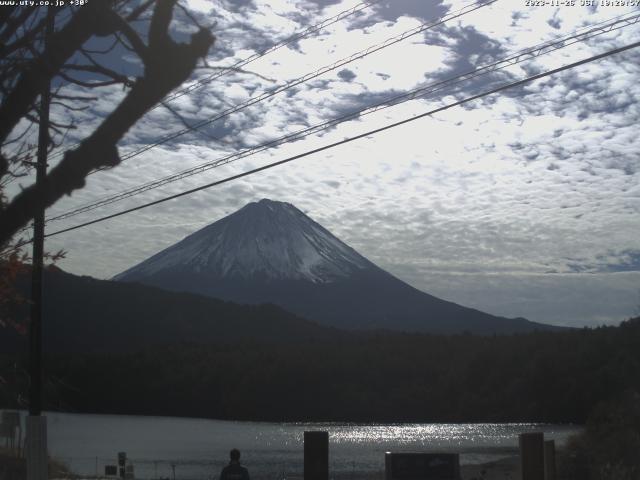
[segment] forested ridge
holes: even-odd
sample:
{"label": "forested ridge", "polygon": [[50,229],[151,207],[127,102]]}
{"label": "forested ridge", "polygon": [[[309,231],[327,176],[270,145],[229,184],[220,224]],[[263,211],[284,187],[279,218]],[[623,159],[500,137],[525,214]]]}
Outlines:
{"label": "forested ridge", "polygon": [[[595,406],[630,391],[640,391],[640,317],[612,327],[500,336],[395,334],[389,333],[359,334],[336,339],[278,343],[177,344],[150,348],[136,353],[48,355],[46,363],[48,409],[78,412],[186,416],[251,420],[321,420],[367,422],[584,422]],[[0,401],[4,407],[15,407],[18,390],[26,387],[25,358],[3,355],[0,361],[5,382]]]}
{"label": "forested ridge", "polygon": [[[210,344],[224,342],[257,341],[265,343],[277,343],[321,339],[327,340],[346,336],[346,332],[321,326],[292,314],[274,305],[242,305],[217,299],[181,292],[171,292],[143,285],[100,280],[72,275],[56,269],[51,269],[44,274],[45,289],[43,293],[44,314],[46,319],[43,323],[43,348],[46,353],[129,353],[170,343]],[[14,330],[0,328],[0,351],[16,353],[28,351],[28,338]],[[24,301],[9,314],[25,325],[29,317],[29,304]],[[18,277],[17,286],[24,299],[30,297],[30,279],[26,274]]]}

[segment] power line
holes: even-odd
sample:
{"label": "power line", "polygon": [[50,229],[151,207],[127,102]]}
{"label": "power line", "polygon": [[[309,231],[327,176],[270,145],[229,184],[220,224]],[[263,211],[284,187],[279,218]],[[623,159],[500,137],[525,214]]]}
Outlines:
{"label": "power line", "polygon": [[[303,30],[268,48],[258,52],[227,67],[221,67],[221,70],[211,74],[182,89],[176,91],[165,96],[162,102],[168,102],[197,90],[205,86],[221,77],[237,70],[267,55],[313,34],[346,18],[362,11],[380,2],[382,0],[370,0],[360,3],[354,6]],[[68,148],[62,148],[49,156],[50,159],[59,157],[66,152]],[[152,107],[151,111],[161,106],[161,102]],[[80,144],[78,143],[69,148],[75,148]]]}
{"label": "power line", "polygon": [[539,79],[626,51],[640,46],[640,41],[560,67],[552,70],[528,77],[522,80],[516,81],[464,99],[394,123],[336,142],[272,163],[198,187],[175,194],[164,198],[131,208],[71,227],[47,234],[46,238],[71,231],[146,208],[235,180],[317,153],[379,133],[449,109],[509,89],[514,88]]}
{"label": "power line", "polygon": [[275,147],[280,145],[305,138],[312,134],[331,128],[349,120],[361,117],[410,100],[427,96],[449,87],[549,53],[579,42],[583,42],[596,36],[640,22],[640,13],[622,18],[616,16],[617,20],[603,22],[588,29],[582,29],[577,33],[524,49],[505,58],[449,79],[424,86],[384,100],[333,119],[297,131],[213,161],[144,184],[47,219],[49,222],[65,219],[145,192],[238,160]]}
{"label": "power line", "polygon": [[[199,80],[194,84],[176,92],[165,98],[165,101],[171,101],[182,96],[198,89],[210,83],[220,77],[245,66],[262,57],[275,51],[298,41],[344,19],[369,7],[379,2],[381,0],[371,0],[361,3],[355,6],[306,29],[303,31],[288,38],[283,41],[272,46],[245,59],[241,60],[219,72],[214,73],[203,79]],[[159,106],[157,105],[152,108],[153,110]]]}
{"label": "power line", "polygon": [[[382,49],[386,48],[410,37],[482,8],[494,3],[498,0],[478,0],[473,3],[442,17],[437,21],[420,25],[368,48],[355,53],[347,57],[290,81],[280,86],[262,93],[262,94],[243,103],[227,109],[214,116],[166,136],[158,140],[123,155],[121,161],[127,160],[174,139],[213,123],[232,114],[242,110],[292,88],[352,62],[363,58]],[[102,168],[94,171],[90,174],[107,169]]]}
{"label": "power line", "polygon": [[[272,90],[265,92],[261,95],[244,103],[226,110],[213,117],[162,138],[154,143],[145,146],[122,156],[121,161],[127,160],[185,134],[210,124],[233,113],[241,110],[300,84],[359,59],[420,33],[494,3],[499,0],[477,0],[430,23],[426,21],[417,27],[413,28],[373,46],[369,47],[341,60],[298,78]],[[89,175],[108,169],[101,168],[89,173]]]}

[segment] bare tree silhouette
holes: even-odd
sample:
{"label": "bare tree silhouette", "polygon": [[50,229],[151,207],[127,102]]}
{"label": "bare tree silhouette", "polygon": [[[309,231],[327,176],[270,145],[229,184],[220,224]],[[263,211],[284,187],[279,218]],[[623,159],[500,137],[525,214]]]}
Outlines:
{"label": "bare tree silhouette", "polygon": [[[26,140],[32,127],[40,122],[36,101],[48,80],[57,79],[81,87],[95,89],[120,83],[128,92],[121,101],[101,122],[95,129],[74,147],[66,151],[61,161],[50,170],[41,186],[31,185],[10,200],[0,201],[0,246],[6,246],[20,229],[28,223],[39,208],[50,206],[62,197],[84,186],[86,177],[92,170],[113,167],[120,163],[117,144],[129,129],[150,109],[161,102],[166,95],[181,84],[192,74],[199,60],[205,57],[215,39],[208,29],[197,26],[188,43],[178,43],[171,37],[170,26],[176,6],[184,11],[196,25],[195,19],[175,0],[93,0],[73,9],[55,9],[56,28],[46,49],[44,35],[47,14],[44,8],[3,7],[0,11],[0,190],[10,178],[20,175],[20,168],[31,161],[33,150]],[[96,58],[117,45],[125,48],[139,59],[144,68],[141,76],[132,79],[106,66]],[[59,89],[52,92],[52,101],[72,111],[79,110],[78,101],[91,101],[98,97],[63,94]],[[113,38],[113,46],[103,52],[87,49],[87,42],[94,37]],[[60,137],[74,125],[51,122],[49,126],[49,146],[55,147],[54,136]],[[86,82],[86,74],[95,77]]]}

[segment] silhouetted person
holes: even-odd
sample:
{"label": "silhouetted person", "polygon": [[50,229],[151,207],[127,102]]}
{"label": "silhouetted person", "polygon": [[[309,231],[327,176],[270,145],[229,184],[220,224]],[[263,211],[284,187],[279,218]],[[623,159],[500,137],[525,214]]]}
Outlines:
{"label": "silhouetted person", "polygon": [[240,465],[240,451],[234,448],[230,452],[230,461],[228,466],[224,467],[220,475],[220,480],[250,480],[248,470]]}

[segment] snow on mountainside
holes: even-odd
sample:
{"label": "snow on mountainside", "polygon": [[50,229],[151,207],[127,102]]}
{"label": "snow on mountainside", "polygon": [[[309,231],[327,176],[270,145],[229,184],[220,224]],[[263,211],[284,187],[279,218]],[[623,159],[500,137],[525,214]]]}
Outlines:
{"label": "snow on mountainside", "polygon": [[135,277],[145,277],[175,267],[185,268],[197,273],[205,272],[226,278],[247,279],[259,277],[270,279],[307,280],[316,283],[327,283],[361,270],[378,268],[291,204],[264,199],[249,204],[236,212],[198,231],[137,265],[114,277],[114,281]]}
{"label": "snow on mountainside", "polygon": [[233,302],[257,305],[271,302],[301,317],[323,325],[347,329],[387,329],[412,332],[449,333],[471,332],[484,334],[524,332],[547,327],[522,319],[508,319],[495,316],[440,299],[412,287],[370,262],[291,204],[268,200],[262,200],[247,205],[236,212],[204,228],[128,270],[116,276],[115,280],[140,283],[174,291],[194,293]]}

